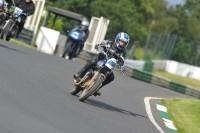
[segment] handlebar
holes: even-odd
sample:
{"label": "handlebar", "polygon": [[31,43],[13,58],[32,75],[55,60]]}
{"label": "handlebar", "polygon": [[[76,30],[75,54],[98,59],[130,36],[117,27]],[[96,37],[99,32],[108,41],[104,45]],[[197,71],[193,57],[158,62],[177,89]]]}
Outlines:
{"label": "handlebar", "polygon": [[[108,60],[108,54],[102,49],[97,49],[98,52],[104,54],[105,55],[107,60]],[[119,64],[115,65],[119,68],[117,69],[120,69],[121,72],[124,76],[124,71],[121,71],[121,66]],[[119,57],[115,52],[113,55],[116,59],[116,57],[119,58]]]}

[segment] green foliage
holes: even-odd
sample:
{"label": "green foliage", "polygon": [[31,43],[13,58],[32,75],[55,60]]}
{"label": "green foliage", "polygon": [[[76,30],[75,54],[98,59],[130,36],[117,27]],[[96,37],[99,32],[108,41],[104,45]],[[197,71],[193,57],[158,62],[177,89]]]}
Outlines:
{"label": "green foliage", "polygon": [[[89,20],[93,17],[100,17],[102,16],[110,20],[109,26],[107,31],[106,38],[114,38],[118,32],[123,31],[129,34],[131,39],[130,46],[132,46],[135,41],[140,41],[140,46],[144,47],[146,43],[148,33],[152,32],[160,34],[174,34],[178,35],[178,39],[176,42],[175,48],[173,50],[170,59],[172,59],[180,62],[194,64],[196,60],[197,55],[198,51],[198,44],[200,44],[200,5],[200,0],[186,0],[184,5],[178,5],[175,7],[168,7],[166,0],[108,0],[104,1],[100,0],[46,0],[46,6],[50,5],[62,9],[81,14]],[[67,34],[66,30],[71,30],[75,26],[73,20],[65,18],[59,18],[56,22],[55,29],[60,31],[64,34]],[[51,28],[54,16],[51,15],[50,21],[47,26]],[[149,58],[153,56],[151,52],[146,54],[150,57]],[[161,58],[156,55],[155,58]],[[196,64],[200,64],[200,60]],[[156,40],[153,42],[157,42]]]}
{"label": "green foliage", "polygon": [[[62,19],[57,18],[54,29],[60,31],[62,30],[62,27],[63,23]],[[47,27],[50,28],[52,28],[53,23],[53,20],[55,16],[52,14],[51,14],[49,19],[52,20],[52,21],[48,21]]]}

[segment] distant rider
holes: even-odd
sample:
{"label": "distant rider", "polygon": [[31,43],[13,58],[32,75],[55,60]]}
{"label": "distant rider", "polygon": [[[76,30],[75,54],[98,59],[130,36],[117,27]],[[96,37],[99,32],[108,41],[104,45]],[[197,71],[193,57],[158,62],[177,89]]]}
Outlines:
{"label": "distant rider", "polygon": [[[24,26],[27,16],[29,16],[33,14],[34,14],[35,9],[35,5],[32,0],[15,0],[15,6],[21,9],[22,9],[24,14],[21,14],[21,21],[22,22],[18,23],[19,28],[18,32],[16,36],[18,39],[18,37]],[[11,6],[12,4],[13,6],[12,0],[5,0],[8,4],[8,10]],[[6,20],[10,17],[8,16],[6,16],[5,19]]]}
{"label": "distant rider", "polygon": [[[82,29],[85,33],[85,35],[82,39],[82,40],[79,45],[80,45],[80,50],[79,50],[77,55],[75,56],[78,56],[82,49],[83,49],[85,41],[86,41],[88,37],[90,32],[88,28],[89,26],[89,21],[87,19],[83,19],[81,23],[81,25],[77,26],[76,27],[71,30],[73,30],[77,28],[78,28]],[[68,44],[70,40],[71,39],[67,39],[66,43],[65,48],[67,48]],[[74,48],[74,50],[77,50],[78,44],[77,47]]]}

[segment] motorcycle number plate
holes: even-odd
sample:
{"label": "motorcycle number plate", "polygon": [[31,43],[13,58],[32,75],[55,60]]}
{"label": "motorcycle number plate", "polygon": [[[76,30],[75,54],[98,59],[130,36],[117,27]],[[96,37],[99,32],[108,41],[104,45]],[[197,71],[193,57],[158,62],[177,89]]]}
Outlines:
{"label": "motorcycle number plate", "polygon": [[23,10],[17,7],[16,7],[14,11],[16,13],[19,15],[21,15],[21,14]]}
{"label": "motorcycle number plate", "polygon": [[105,65],[110,69],[113,69],[116,65],[116,59],[112,58],[108,60]]}
{"label": "motorcycle number plate", "polygon": [[79,33],[78,32],[74,32],[70,35],[75,39],[78,39]]}

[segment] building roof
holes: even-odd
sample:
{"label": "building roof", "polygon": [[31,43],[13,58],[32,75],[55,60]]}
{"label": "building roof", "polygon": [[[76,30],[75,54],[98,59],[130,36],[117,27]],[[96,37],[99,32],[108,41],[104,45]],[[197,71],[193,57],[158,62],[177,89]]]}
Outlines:
{"label": "building roof", "polygon": [[52,7],[48,6],[47,9],[48,11],[57,15],[70,18],[76,20],[82,21],[83,20],[83,16],[80,14],[79,14],[65,10],[54,7]]}

